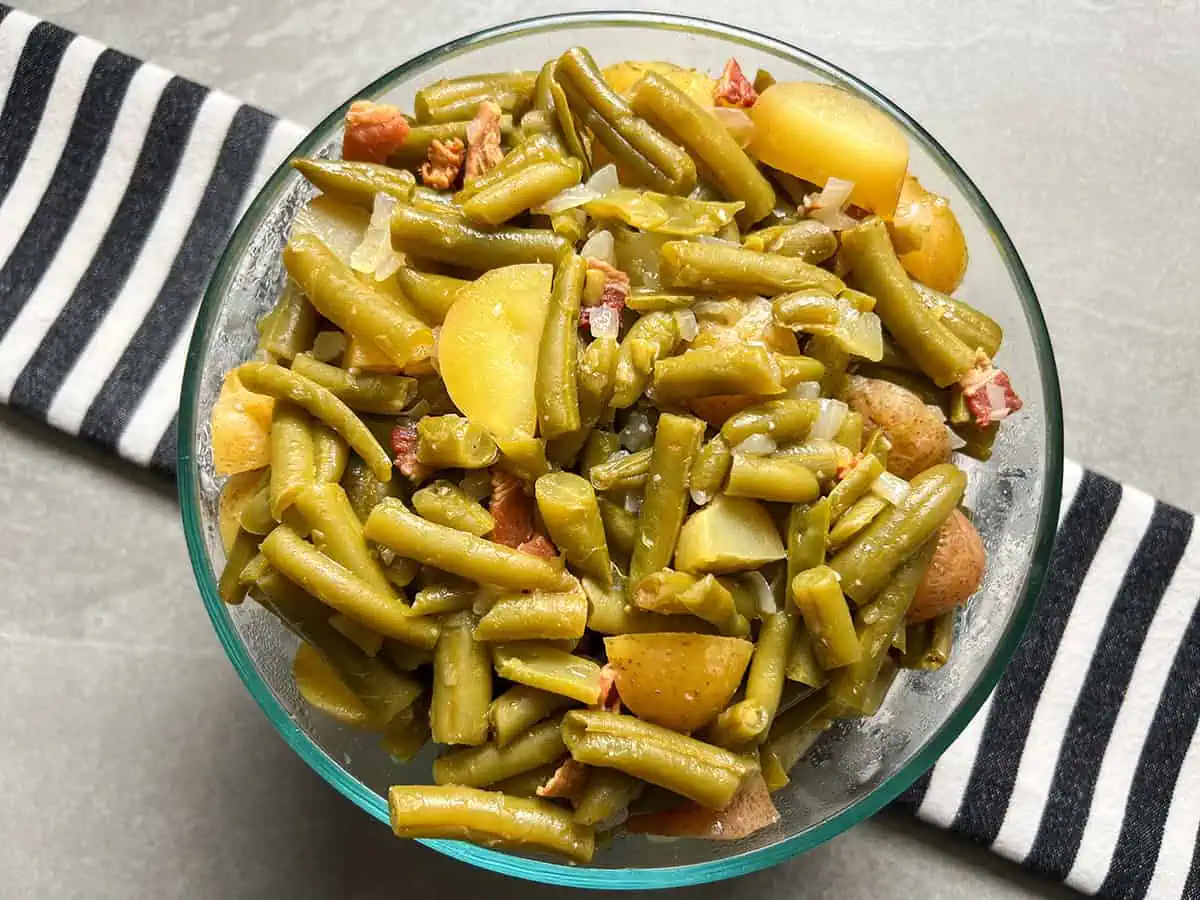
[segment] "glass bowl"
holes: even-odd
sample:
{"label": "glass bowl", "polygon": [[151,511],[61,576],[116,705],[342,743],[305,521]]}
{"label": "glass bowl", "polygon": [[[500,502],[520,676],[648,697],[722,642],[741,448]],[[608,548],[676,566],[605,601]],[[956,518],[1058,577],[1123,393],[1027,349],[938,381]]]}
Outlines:
{"label": "glass bowl", "polygon": [[[959,460],[970,473],[968,500],[990,556],[984,586],[961,616],[955,654],[940,673],[905,672],[874,719],[839,726],[825,736],[776,797],[782,815],[776,826],[736,842],[653,842],[637,837],[619,838],[586,867],[441,840],[423,842],[439,852],[493,871],[548,883],[611,889],[659,888],[710,882],[759,870],[817,846],[878,811],[927,770],[967,724],[1002,675],[1039,594],[1054,534],[1061,491],[1062,435],[1059,388],[1049,337],[1032,285],[1005,230],[977,188],[944,149],[901,109],[857,78],[797,47],[733,26],[673,15],[605,12],[545,16],[489,29],[420,54],[354,94],[411,108],[414,89],[435,79],[482,72],[533,68],[577,43],[588,46],[603,65],[623,59],[668,59],[715,72],[734,54],[748,73],[765,66],[780,80],[820,80],[840,85],[871,101],[897,122],[911,141],[911,169],[931,189],[950,199],[966,232],[972,260],[961,293],[1005,326],[1004,366],[1026,402],[1023,411],[1007,423],[989,463]],[[224,373],[254,353],[255,322],[279,293],[284,275],[279,257],[294,215],[311,191],[286,165],[275,172],[249,208],[226,248],[205,295],[189,350],[179,423],[178,483],[187,543],[197,583],[219,638],[243,682],[285,740],[326,781],[383,824],[387,822],[386,787],[393,783],[427,783],[429,755],[401,767],[383,752],[374,736],[350,729],[309,708],[298,696],[289,671],[296,640],[253,602],[230,608],[219,600],[216,579],[224,560],[216,517],[220,482],[212,466],[209,418]],[[300,155],[337,155],[346,102],[310,132],[295,151]]]}

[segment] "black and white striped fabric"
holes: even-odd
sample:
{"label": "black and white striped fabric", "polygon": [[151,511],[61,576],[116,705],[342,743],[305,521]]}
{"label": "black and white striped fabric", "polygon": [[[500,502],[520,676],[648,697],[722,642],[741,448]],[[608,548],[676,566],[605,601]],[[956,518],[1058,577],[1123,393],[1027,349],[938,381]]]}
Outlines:
{"label": "black and white striped fabric", "polygon": [[[0,399],[57,428],[100,444],[138,464],[173,470],[176,411],[186,345],[201,293],[227,235],[257,186],[301,136],[302,128],[0,4],[0,305]],[[1069,463],[1058,539],[1040,609],[1006,674],[980,713],[934,768],[898,801],[927,821],[959,833],[1086,893],[1110,898],[1200,899],[1200,864],[1196,850],[1200,811],[1200,610],[1200,541],[1189,515]]]}

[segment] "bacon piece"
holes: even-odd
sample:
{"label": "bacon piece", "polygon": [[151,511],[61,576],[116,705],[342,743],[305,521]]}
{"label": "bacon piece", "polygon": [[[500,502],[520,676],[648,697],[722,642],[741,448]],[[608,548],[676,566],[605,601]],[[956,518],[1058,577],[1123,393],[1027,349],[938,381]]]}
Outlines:
{"label": "bacon piece", "polygon": [[391,445],[394,456],[394,465],[405,476],[415,481],[421,480],[432,474],[433,470],[419,462],[417,458],[418,434],[415,424],[409,423],[402,423],[395,426],[391,435]]}
{"label": "bacon piece", "polygon": [[731,57],[727,62],[714,90],[714,103],[719,106],[748,108],[754,105],[758,98],[758,94],[753,85],[745,76],[735,58]]}
{"label": "bacon piece", "polygon": [[385,163],[389,155],[404,144],[410,130],[409,123],[397,107],[389,104],[379,104],[365,100],[357,100],[352,103],[346,115],[342,155],[344,160]]}
{"label": "bacon piece", "polygon": [[468,140],[465,175],[466,179],[475,178],[496,166],[504,156],[501,146],[501,107],[492,100],[485,100],[479,104],[476,114],[467,129]]}
{"label": "bacon piece", "polygon": [[[623,310],[630,292],[630,276],[603,260],[593,257],[586,257],[587,269],[602,272],[606,277],[598,306],[610,308],[619,312]],[[590,323],[590,310],[596,307],[583,307],[580,312],[580,326],[587,327]]]}
{"label": "bacon piece", "polygon": [[553,559],[558,555],[557,549],[547,536],[535,532],[531,537],[518,545],[517,549],[521,552],[546,559]]}
{"label": "bacon piece", "polygon": [[522,481],[506,470],[494,467],[491,471],[492,491],[489,508],[496,524],[490,537],[492,541],[517,549],[533,536],[533,502],[525,493]]}
{"label": "bacon piece", "polygon": [[608,663],[602,667],[600,674],[600,694],[599,705],[602,710],[618,713],[622,710],[620,698],[616,686],[616,672]]}
{"label": "bacon piece", "polygon": [[752,834],[777,822],[780,817],[761,775],[756,773],[747,777],[729,805],[723,810],[712,810],[690,801],[670,809],[630,817],[625,824],[626,830],[633,833],[696,838],[711,840],[737,840]]}
{"label": "bacon piece", "polygon": [[1007,373],[994,367],[989,357],[980,351],[977,355],[975,367],[960,380],[959,386],[968,409],[974,417],[975,423],[980,429],[1001,420],[1022,408],[1023,402],[1013,388]]}
{"label": "bacon piece", "polygon": [[537,796],[547,798],[572,798],[578,794],[586,784],[587,774],[587,767],[583,764],[569,758],[558,767],[548,781],[536,789]]}
{"label": "bacon piece", "polygon": [[465,149],[462,140],[452,137],[449,141],[433,140],[427,152],[426,160],[420,168],[420,174],[423,184],[436,190],[448,190],[456,184],[463,168]]}

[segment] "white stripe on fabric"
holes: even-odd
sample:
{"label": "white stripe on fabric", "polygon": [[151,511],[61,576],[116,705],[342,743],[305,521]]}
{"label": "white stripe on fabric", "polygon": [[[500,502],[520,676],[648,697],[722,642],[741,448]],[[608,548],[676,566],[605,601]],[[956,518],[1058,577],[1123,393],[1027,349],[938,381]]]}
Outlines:
{"label": "white stripe on fabric", "polygon": [[118,454],[137,464],[148,465],[166,430],[170,425],[178,408],[184,368],[193,328],[198,310],[190,314],[169,354],[154,377],[130,418],[118,442]]}
{"label": "white stripe on fabric", "polygon": [[[1067,882],[1081,890],[1093,894],[1105,881],[1121,832],[1133,780],[1169,674],[1183,636],[1194,613],[1200,593],[1200,528],[1194,528],[1184,553],[1148,629],[1102,759],[1084,832]],[[1182,812],[1194,833],[1200,806],[1193,805],[1191,813]],[[1184,775],[1188,765],[1185,760],[1178,785],[1200,784],[1200,773],[1190,783]],[[1189,848],[1182,865],[1182,878],[1186,878],[1192,854]],[[1198,791],[1185,787],[1176,790],[1176,798],[1186,794],[1194,798]],[[1149,891],[1148,897],[1173,897],[1179,894]],[[1169,820],[1166,831],[1168,839],[1175,833]],[[1160,863],[1170,854],[1160,853]],[[1189,754],[1197,752],[1194,741]]]}
{"label": "white stripe on fabric", "polygon": [[1025,860],[1036,838],[1067,730],[1093,656],[1125,573],[1148,527],[1154,510],[1154,498],[1125,486],[1118,508],[1079,590],[1042,689],[1022,751],[1019,767],[1003,822],[991,849],[1018,862]]}
{"label": "white stripe on fabric", "polygon": [[103,157],[87,195],[50,266],[0,344],[0,401],[6,402],[17,379],[70,298],[80,279],[87,270],[109,227],[126,190],[140,154],[161,93],[171,76],[159,66],[141,65],[131,80]]}
{"label": "white stripe on fabric", "polygon": [[239,206],[234,225],[240,221],[246,209],[264,183],[303,137],[307,131],[297,124],[284,120],[277,119],[264,145],[257,166]]}
{"label": "white stripe on fabric", "polygon": [[7,96],[24,48],[30,33],[40,20],[32,16],[17,10],[11,10],[0,25],[0,107]]}
{"label": "white stripe on fabric", "polygon": [[135,265],[116,300],[64,381],[48,411],[47,418],[51,424],[71,434],[78,432],[89,408],[152,306],[168,275],[187,233],[215,166],[229,128],[240,103],[227,94],[214,91],[206,97],[198,113],[169,191]]}
{"label": "white stripe on fabric", "polygon": [[0,267],[5,264],[37,209],[56,169],[73,124],[78,106],[96,60],[105,47],[89,38],[76,37],[68,46],[60,63],[34,138],[13,185],[0,207]]}
{"label": "white stripe on fabric", "polygon": [[930,780],[918,811],[918,816],[924,820],[947,829],[955,820],[967,789],[993,702],[994,693],[989,696],[976,715],[942,756],[932,771]]}
{"label": "white stripe on fabric", "polygon": [[[1200,726],[1193,733],[1188,750],[1183,760],[1171,800],[1154,872],[1145,896],[1154,900],[1181,897],[1186,886],[1200,833],[1200,776]],[[1068,883],[1075,884],[1069,876]],[[1092,883],[1090,879],[1083,883]]]}
{"label": "white stripe on fabric", "polygon": [[1070,460],[1064,460],[1062,484],[1062,494],[1058,517],[1058,528],[1061,528],[1063,520],[1072,503],[1083,477],[1083,468],[1078,464]]}

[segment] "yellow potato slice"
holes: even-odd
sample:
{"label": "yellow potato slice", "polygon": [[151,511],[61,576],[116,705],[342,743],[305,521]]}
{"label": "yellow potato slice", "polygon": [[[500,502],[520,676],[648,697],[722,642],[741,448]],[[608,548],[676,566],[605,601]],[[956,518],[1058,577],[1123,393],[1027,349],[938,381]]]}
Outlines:
{"label": "yellow potato slice", "polygon": [[681,67],[671,63],[651,61],[626,61],[606,67],[603,72],[606,81],[617,93],[628,97],[636,84],[646,73],[651,72],[661,76],[685,93],[699,105],[706,108],[713,105],[713,96],[716,84],[715,80],[703,72],[693,69]]}
{"label": "yellow potato slice", "polygon": [[622,703],[636,715],[648,721],[682,732],[694,731],[713,719],[726,707],[739,686],[753,651],[752,642],[737,638],[681,633],[646,633],[605,638],[606,653]]}
{"label": "yellow potato slice", "polygon": [[752,155],[769,165],[823,187],[831,176],[854,182],[850,202],[889,219],[895,213],[908,163],[908,146],[903,132],[890,118],[867,101],[835,86],[808,82],[779,82],[766,89],[749,112],[756,127],[749,149]]}
{"label": "yellow potato slice", "polygon": [[690,516],[682,527],[676,551],[675,562],[677,569],[694,573],[723,573],[756,569],[769,562],[785,558],[786,553],[778,531],[766,508],[758,501],[719,494],[713,501]]}
{"label": "yellow potato slice", "polygon": [[916,178],[910,175],[905,178],[895,217],[888,227],[896,246],[901,264],[910,276],[936,290],[948,294],[956,290],[964,277],[968,262],[967,244],[961,226],[946,199],[925,189]]}
{"label": "yellow potato slice", "polygon": [[453,403],[469,420],[483,426],[501,446],[534,438],[537,420],[534,388],[540,339],[549,304],[553,267],[547,264],[522,264],[491,270],[463,288],[457,301],[447,314],[438,343],[438,368]]}
{"label": "yellow potato slice", "polygon": [[214,467],[218,475],[231,475],[265,467],[270,463],[269,437],[274,403],[273,398],[251,392],[242,385],[234,370],[226,375],[212,412],[212,446]]}

